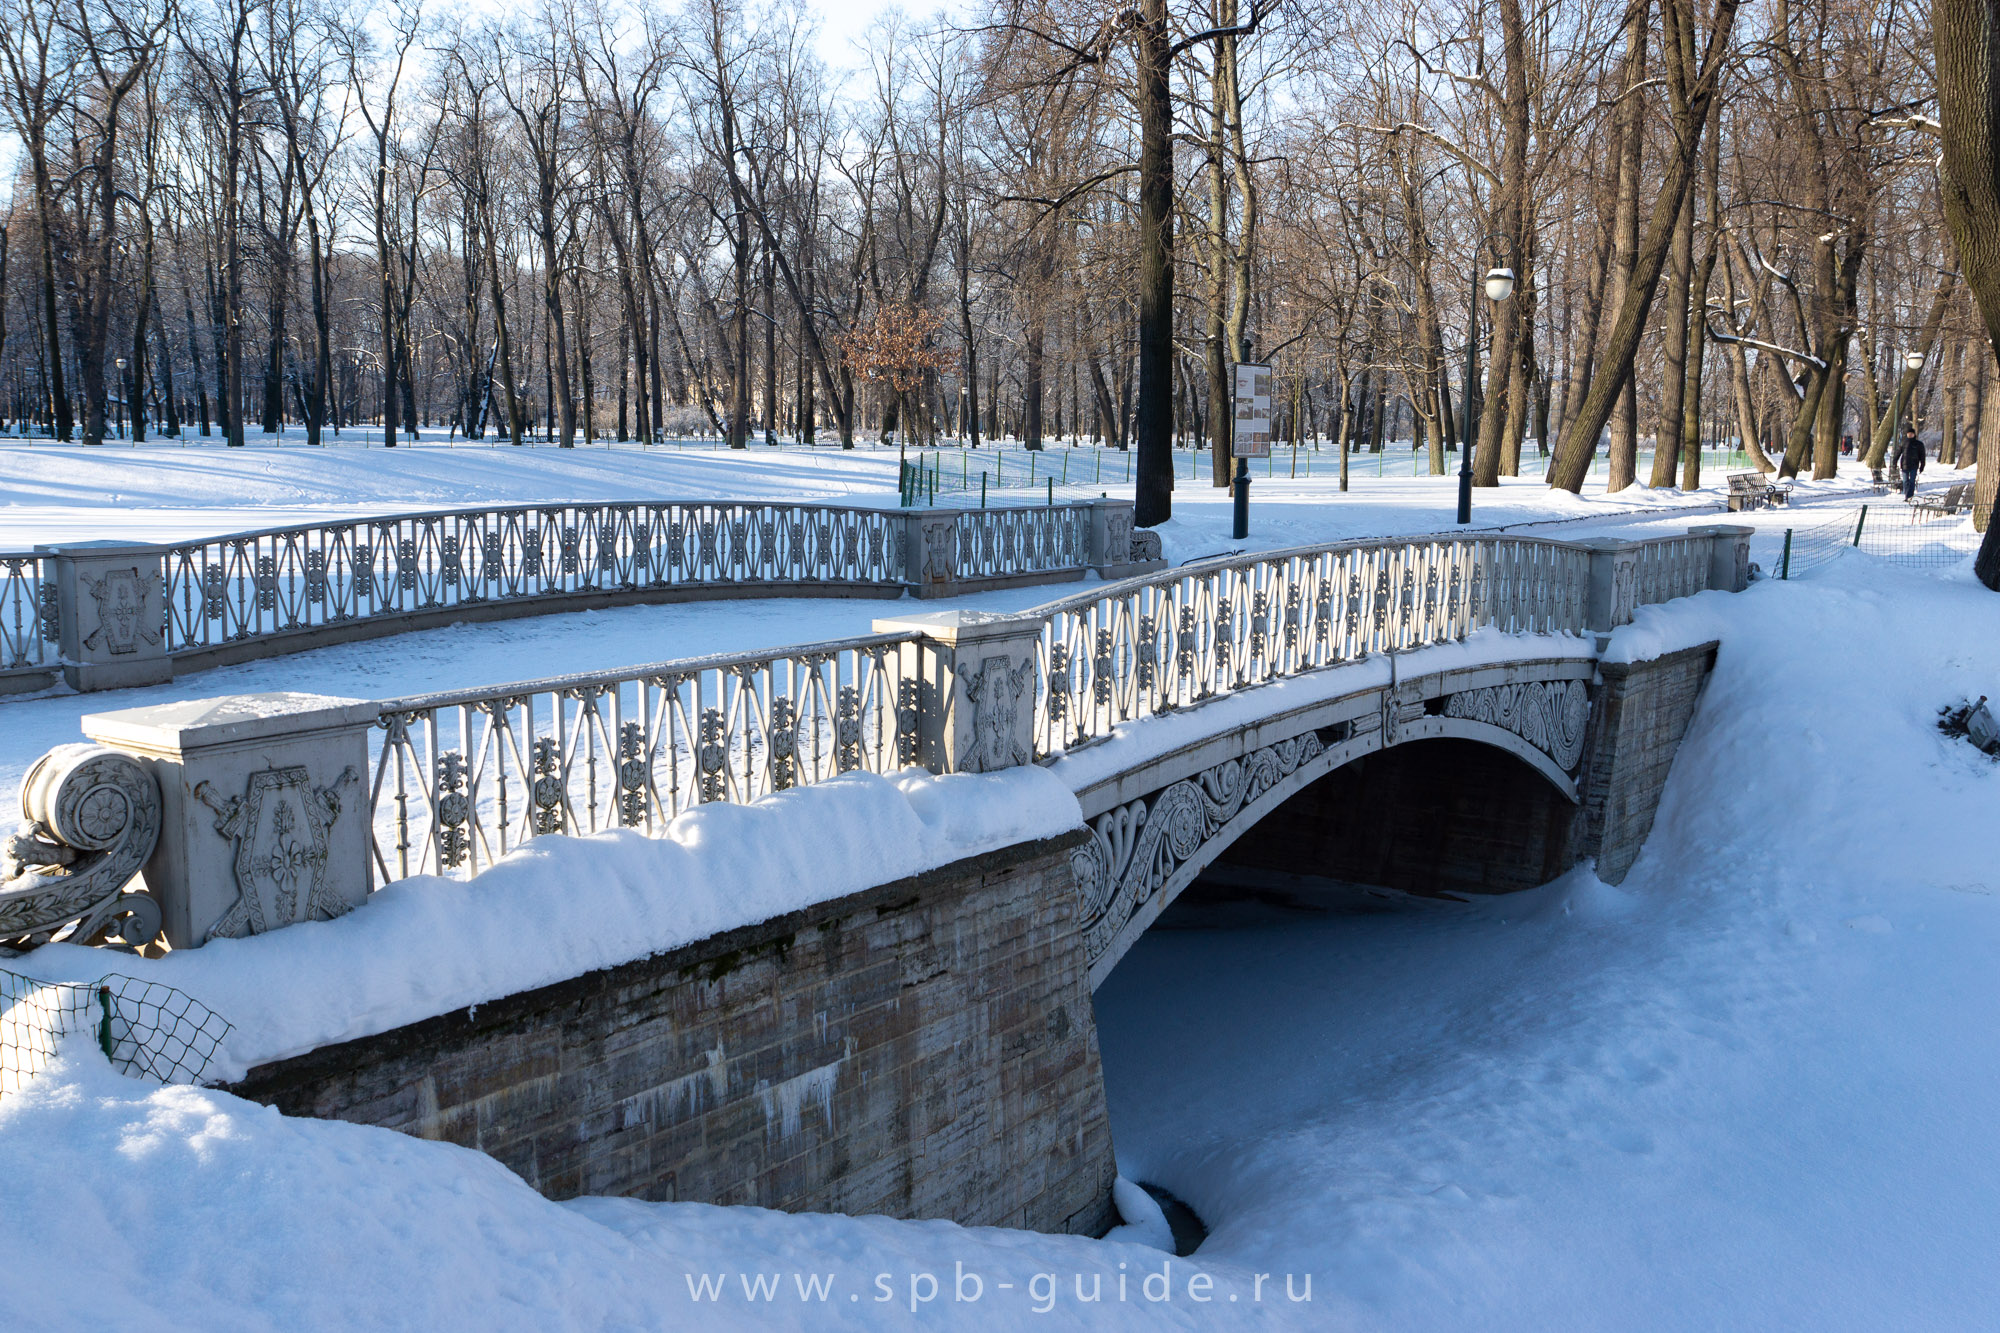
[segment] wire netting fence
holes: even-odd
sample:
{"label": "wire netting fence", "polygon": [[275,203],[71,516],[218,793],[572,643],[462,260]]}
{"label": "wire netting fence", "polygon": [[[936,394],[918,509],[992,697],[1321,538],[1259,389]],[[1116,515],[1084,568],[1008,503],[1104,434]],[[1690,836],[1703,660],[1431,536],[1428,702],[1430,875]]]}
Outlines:
{"label": "wire netting fence", "polygon": [[[905,467],[902,492],[906,503],[928,503],[940,496],[949,504],[968,504],[972,495],[988,506],[1060,497],[1075,492],[1131,485],[1136,456],[1130,451],[1074,440],[1034,451],[1002,444],[981,448],[923,447],[912,452]],[[1275,442],[1268,456],[1249,461],[1252,478],[1302,478],[1338,476],[1341,453],[1331,441]],[[1397,440],[1381,449],[1349,451],[1348,471],[1354,477],[1420,477],[1432,475],[1428,450]],[[1748,454],[1737,449],[1702,449],[1702,476],[1754,469]],[[1214,456],[1209,450],[1173,449],[1172,464],[1176,477],[1197,481],[1208,478]],[[1521,451],[1518,476],[1541,476],[1549,462],[1529,444]],[[1608,455],[1600,450],[1591,465],[1590,477],[1602,479],[1608,468]],[[1650,474],[1652,451],[1642,451],[1637,462],[1640,476]],[[1446,456],[1446,474],[1456,474],[1459,458],[1453,449]]]}
{"label": "wire netting fence", "polygon": [[194,1083],[205,1073],[232,1026],[193,997],[167,985],[114,974],[89,984],[48,982],[0,969],[0,1097],[18,1091],[55,1058],[65,1040],[93,1041],[119,1072],[164,1083]]}
{"label": "wire netting fence", "polygon": [[1890,501],[1841,509],[1815,521],[1786,528],[1775,576],[1786,580],[1854,551],[1906,568],[1933,570],[1950,568],[1975,555],[1981,540],[1969,508],[1951,514]]}

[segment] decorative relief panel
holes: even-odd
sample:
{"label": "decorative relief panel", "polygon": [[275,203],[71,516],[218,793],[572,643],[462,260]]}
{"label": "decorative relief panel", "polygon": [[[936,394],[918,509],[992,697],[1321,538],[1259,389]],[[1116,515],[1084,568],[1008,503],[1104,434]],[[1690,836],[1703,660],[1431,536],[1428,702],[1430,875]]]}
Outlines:
{"label": "decorative relief panel", "polygon": [[328,920],[343,914],[351,907],[327,885],[329,830],[341,813],[338,790],[359,778],[351,766],[330,786],[315,788],[303,764],[252,772],[244,795],[217,802],[207,782],[198,783],[193,794],[216,813],[215,832],[234,843],[233,871],[238,890],[237,902],[208,930],[205,939],[250,936],[309,919]]}
{"label": "decorative relief panel", "polygon": [[1517,735],[1548,756],[1565,772],[1573,772],[1581,759],[1589,708],[1588,691],[1581,680],[1512,684],[1461,692],[1450,697],[1445,706],[1444,715],[1497,725]]}
{"label": "decorative relief panel", "polygon": [[978,667],[959,676],[971,713],[971,739],[957,766],[960,772],[988,772],[1033,762],[1029,721],[1034,705],[1036,662],[1032,659],[1016,663],[1004,653],[982,658]]}
{"label": "decorative relief panel", "polygon": [[1325,750],[1318,736],[1309,733],[1222,763],[1146,798],[1117,807],[1092,821],[1092,840],[1072,854],[1072,866],[1083,899],[1087,957],[1093,964],[1103,956],[1123,926],[1237,817],[1244,807]]}
{"label": "decorative relief panel", "polygon": [[1105,548],[1107,560],[1118,564],[1120,555],[1130,556],[1133,545],[1133,512],[1121,506],[1107,511],[1105,522]]}
{"label": "decorative relief panel", "polygon": [[138,653],[142,646],[160,644],[162,616],[155,598],[162,584],[158,572],[141,573],[137,567],[105,570],[101,579],[80,574],[79,581],[94,604],[96,624],[81,640],[84,649],[120,656]]}

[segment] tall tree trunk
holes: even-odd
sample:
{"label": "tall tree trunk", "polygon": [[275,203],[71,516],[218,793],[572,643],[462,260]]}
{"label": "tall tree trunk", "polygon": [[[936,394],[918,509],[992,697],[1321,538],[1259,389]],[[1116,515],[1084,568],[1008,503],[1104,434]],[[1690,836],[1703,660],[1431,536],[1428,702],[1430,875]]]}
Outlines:
{"label": "tall tree trunk", "polygon": [[1693,273],[1694,190],[1687,191],[1685,195],[1673,238],[1666,291],[1666,318],[1662,337],[1663,361],[1661,399],[1653,463],[1649,483],[1654,490],[1673,486],[1681,461],[1685,415]]}
{"label": "tall tree trunk", "polygon": [[1138,280],[1137,284],[1138,398],[1135,435],[1139,456],[1136,463],[1135,524],[1144,528],[1157,525],[1171,518],[1173,423],[1174,402],[1172,204],[1174,186],[1172,160],[1173,112],[1169,79],[1171,49],[1166,0],[1140,0],[1136,29],[1136,101],[1140,130],[1138,202]]}
{"label": "tall tree trunk", "polygon": [[[1898,374],[1890,410],[1882,412],[1865,461],[1870,468],[1882,467],[1892,444],[1891,435],[1899,418],[1907,420],[1922,367],[1913,370],[1902,365],[1902,354],[1899,349],[1893,354]],[[1927,358],[1937,343],[1944,315],[1957,289],[1958,275],[1947,270],[1940,273],[1934,288],[1932,301],[1914,347]]]}
{"label": "tall tree trunk", "polygon": [[[1499,186],[1494,195],[1494,221],[1506,250],[1494,254],[1495,265],[1515,271],[1516,296],[1489,306],[1494,332],[1488,392],[1480,414],[1478,441],[1473,458],[1473,479],[1475,486],[1498,486],[1509,439],[1517,462],[1520,432],[1525,421],[1526,380],[1522,364],[1524,310],[1528,303],[1525,278],[1528,259],[1524,221],[1528,178],[1528,140],[1530,132],[1529,51],[1525,23],[1519,0],[1500,0],[1499,9],[1503,40],[1504,75],[1501,114],[1503,141]],[[1475,304],[1484,298],[1475,290]],[[1645,5],[1638,6],[1642,23]]]}
{"label": "tall tree trunk", "polygon": [[[1640,175],[1644,161],[1645,101],[1638,89],[1645,76],[1649,6],[1646,0],[1638,0],[1628,12],[1622,101],[1618,113],[1618,179],[1610,279],[1613,298],[1612,322],[1615,329],[1625,305],[1635,297],[1632,287],[1639,242]],[[1618,492],[1636,482],[1637,438],[1637,408],[1635,375],[1629,361],[1618,368],[1618,393],[1609,421],[1607,492]]]}
{"label": "tall tree trunk", "polygon": [[1739,0],[1716,0],[1705,50],[1696,44],[1692,0],[1661,0],[1671,36],[1666,63],[1673,114],[1673,151],[1666,154],[1664,186],[1652,209],[1635,268],[1604,350],[1603,371],[1586,395],[1577,415],[1567,422],[1550,469],[1550,485],[1580,492],[1597,435],[1610,415],[1618,384],[1629,374],[1661,274],[1683,195],[1690,186],[1713,105],[1715,86],[1728,51]]}

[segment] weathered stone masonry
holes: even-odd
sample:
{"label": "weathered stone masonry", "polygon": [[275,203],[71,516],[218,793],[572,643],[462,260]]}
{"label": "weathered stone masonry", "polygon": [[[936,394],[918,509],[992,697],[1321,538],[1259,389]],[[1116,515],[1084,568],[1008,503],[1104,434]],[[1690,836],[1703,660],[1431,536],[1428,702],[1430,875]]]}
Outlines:
{"label": "weathered stone masonry", "polygon": [[1579,792],[1581,807],[1576,827],[1584,848],[1596,857],[1596,874],[1607,883],[1621,883],[1637,858],[1651,830],[1660,799],[1681,740],[1693,716],[1719,647],[1712,641],[1641,662],[1598,664],[1601,681],[1592,711],[1591,729]]}
{"label": "weathered stone masonry", "polygon": [[1111,1224],[1112,1150],[1070,856],[1082,834],[1006,849],[649,958],[255,1069],[231,1090],[287,1112],[376,1124],[487,1151],[552,1199],[597,1194],[916,1218],[1098,1234]]}

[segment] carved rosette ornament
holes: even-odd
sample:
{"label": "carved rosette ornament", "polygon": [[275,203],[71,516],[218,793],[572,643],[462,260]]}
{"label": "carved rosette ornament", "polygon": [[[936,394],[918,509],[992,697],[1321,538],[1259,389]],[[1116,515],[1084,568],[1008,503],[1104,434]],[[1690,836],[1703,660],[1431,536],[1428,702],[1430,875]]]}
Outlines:
{"label": "carved rosette ornament", "polygon": [[1310,733],[1223,763],[1141,799],[1110,810],[1091,822],[1092,839],[1071,855],[1072,866],[1083,901],[1086,954],[1092,965],[1103,956],[1120,930],[1251,803],[1325,750],[1319,736]]}
{"label": "carved rosette ornament", "polygon": [[49,751],[31,770],[21,786],[22,828],[0,846],[0,945],[27,949],[57,938],[76,943],[109,942],[133,949],[151,943],[161,928],[161,909],[148,892],[123,890],[152,854],[162,826],[161,798],[155,780],[131,757],[98,745],[70,744]]}
{"label": "carved rosette ornament", "polygon": [[1493,724],[1513,733],[1544,753],[1564,772],[1573,772],[1581,760],[1589,709],[1588,691],[1581,680],[1518,683],[1460,692],[1447,699],[1444,716]]}

